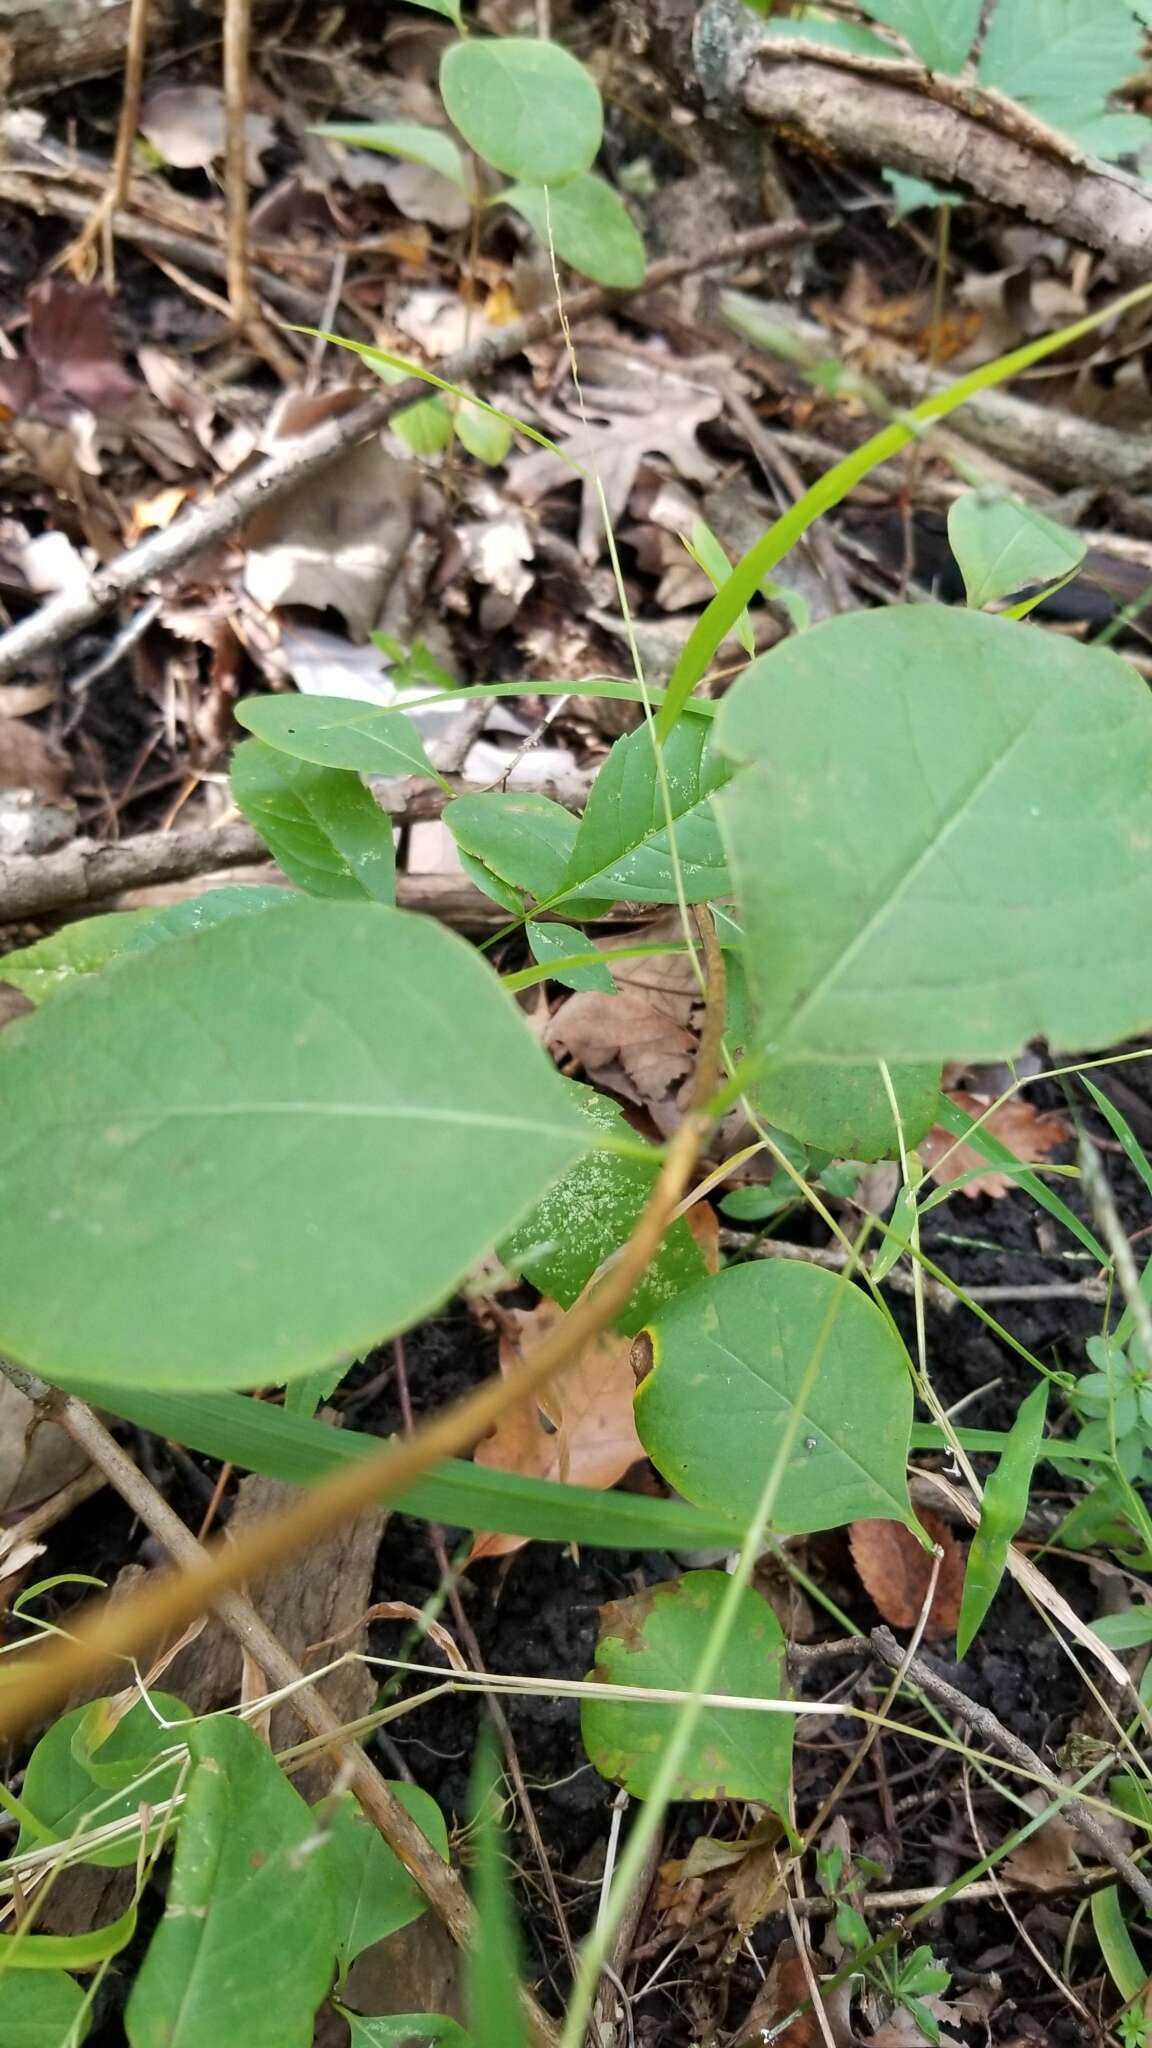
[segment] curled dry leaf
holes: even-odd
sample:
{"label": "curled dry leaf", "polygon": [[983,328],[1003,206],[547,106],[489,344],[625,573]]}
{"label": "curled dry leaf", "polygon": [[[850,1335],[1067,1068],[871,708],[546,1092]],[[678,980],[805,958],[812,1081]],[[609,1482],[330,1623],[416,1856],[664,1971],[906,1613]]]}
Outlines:
{"label": "curled dry leaf", "polygon": [[[916,1626],[928,1594],[934,1561],[908,1528],[897,1522],[882,1520],[858,1520],[850,1526],[850,1548],[857,1573],[881,1616],[893,1627],[909,1630]],[[947,1521],[928,1510],[920,1514],[921,1525],[943,1553],[936,1589],[924,1634],[926,1640],[939,1640],[954,1635],[958,1623],[967,1550],[957,1542]]]}
{"label": "curled dry leaf", "polygon": [[[634,1427],[631,1338],[609,1331],[587,1344],[568,1368],[552,1382],[544,1403],[534,1395],[516,1403],[475,1451],[476,1462],[495,1468],[595,1488],[611,1488],[644,1454]],[[556,1303],[544,1299],[532,1310],[509,1313],[499,1351],[501,1372],[514,1377],[526,1356],[554,1327],[564,1313]],[[507,1555],[523,1546],[524,1538],[500,1534],[478,1535],[472,1554],[473,1558]]]}
{"label": "curled dry leaf", "polygon": [[[1021,1160],[1031,1163],[1041,1162],[1072,1136],[1068,1125],[1059,1114],[1037,1110],[1031,1103],[1017,1096],[1006,1101],[985,1118],[982,1128]],[[1016,1184],[1008,1175],[989,1167],[981,1154],[936,1125],[917,1148],[926,1169],[941,1186],[971,1172],[977,1175],[959,1190],[973,1200],[982,1194],[998,1200],[1010,1193]],[[962,1090],[949,1090],[949,1099],[973,1119],[982,1117],[988,1103]]]}
{"label": "curled dry leaf", "polygon": [[556,1013],[549,1026],[546,1042],[553,1053],[567,1053],[594,1084],[609,1087],[635,1102],[650,1105],[666,1096],[691,1071],[696,1043],[693,1034],[661,1008],[630,990],[612,995],[589,991],[571,996]]}

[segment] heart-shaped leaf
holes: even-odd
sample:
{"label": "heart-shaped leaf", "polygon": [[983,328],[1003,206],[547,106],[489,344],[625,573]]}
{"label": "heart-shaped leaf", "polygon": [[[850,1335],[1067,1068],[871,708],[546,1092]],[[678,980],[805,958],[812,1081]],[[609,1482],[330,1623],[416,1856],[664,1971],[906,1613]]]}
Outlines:
{"label": "heart-shaped leaf", "polygon": [[[636,1415],[640,1439],[663,1477],[697,1506],[720,1506],[746,1519],[757,1506],[785,1424],[800,1400],[799,1426],[773,1505],[772,1526],[788,1534],[827,1529],[867,1516],[913,1522],[904,1470],[913,1414],[908,1356],[882,1313],[860,1289],[819,1268],[773,1260],[733,1267],[672,1300],[650,1326],[656,1363],[637,1394]],[[814,1383],[804,1391],[813,1357],[820,1361]]]}
{"label": "heart-shaped leaf", "polygon": [[87,1376],[115,1383],[193,1388],[283,1382],[364,1350],[437,1306],[475,1261],[507,1234],[588,1144],[588,1125],[491,972],[465,942],[434,923],[390,910],[302,901],[162,947],[21,1020],[0,1038],[0,1232],[6,1247],[0,1346],[52,1379]]}
{"label": "heart-shaped leaf", "polygon": [[[723,1572],[693,1571],[605,1607],[593,1678],[597,1683],[673,1691],[690,1691],[719,1608],[731,1585]],[[792,1714],[706,1706],[671,1794],[677,1800],[745,1799],[764,1804],[783,1816],[788,1813],[794,1720]],[[582,1703],[581,1722],[585,1747],[599,1773],[642,1799],[649,1796],[677,1711],[675,1705],[590,1698]],[[784,1696],[783,1632],[772,1608],[760,1594],[748,1588],[741,1597],[738,1616],[709,1692],[753,1699]]]}

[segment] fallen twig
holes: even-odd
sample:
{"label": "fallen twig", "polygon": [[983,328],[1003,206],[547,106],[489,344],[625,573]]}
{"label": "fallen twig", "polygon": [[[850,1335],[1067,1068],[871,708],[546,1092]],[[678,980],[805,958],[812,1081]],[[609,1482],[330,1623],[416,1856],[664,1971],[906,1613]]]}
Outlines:
{"label": "fallen twig", "polygon": [[[318,474],[345,451],[381,429],[397,410],[426,395],[427,387],[415,378],[376,391],[361,405],[289,442],[282,450],[98,570],[76,586],[61,593],[0,637],[0,681],[59,650],[69,639],[129,595],[187,563],[236,530],[257,507],[273,503],[304,480]],[[830,230],[794,221],[754,228],[707,249],[651,266],[637,292],[658,288],[691,273],[738,264],[754,256],[789,249]],[[445,381],[474,383],[527,347],[559,331],[561,311],[550,303],[513,327],[492,334],[442,360],[436,368]],[[621,295],[594,285],[571,295],[563,309],[569,321],[581,320]]]}
{"label": "fallen twig", "polygon": [[[1049,1770],[1036,1752],[1009,1730],[989,1711],[942,1678],[922,1659],[914,1656],[906,1665],[907,1680],[942,1705],[1004,1756],[1026,1768],[1052,1795],[1060,1799],[1063,1816],[1092,1842],[1102,1858],[1122,1879],[1148,1911],[1152,1911],[1152,1880],[1112,1837],[1100,1817],[1080,1799],[1067,1796],[1068,1788]],[[887,1628],[878,1627],[871,1632],[870,1647],[890,1668],[900,1668],[905,1654]]]}
{"label": "fallen twig", "polygon": [[[363,1810],[406,1867],[456,1942],[466,1948],[475,1937],[476,1922],[473,1904],[455,1871],[435,1850],[353,1736],[346,1735],[339,1720],[248,1599],[236,1592],[225,1592],[214,1602],[223,1622],[276,1688],[292,1687],[292,1707],[313,1736],[330,1738],[328,1745],[349,1767],[348,1783]],[[177,1564],[192,1566],[205,1562],[207,1552],[84,1402],[70,1396],[53,1396],[45,1389],[57,1418]],[[529,1992],[522,1991],[523,2004],[539,2043],[555,2043],[556,2032]]]}
{"label": "fallen twig", "polygon": [[1073,143],[1000,94],[932,74],[915,63],[871,58],[800,39],[770,39],[735,15],[727,0],[709,0],[697,18],[694,45],[698,72],[706,90],[794,137],[952,188],[961,187],[1102,253],[1125,275],[1146,276],[1152,261],[1152,187],[1084,154]]}

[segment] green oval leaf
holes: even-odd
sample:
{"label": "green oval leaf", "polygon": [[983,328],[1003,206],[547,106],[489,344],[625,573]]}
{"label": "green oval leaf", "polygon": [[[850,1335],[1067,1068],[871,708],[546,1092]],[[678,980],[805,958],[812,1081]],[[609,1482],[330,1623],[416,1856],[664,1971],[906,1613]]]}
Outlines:
{"label": "green oval leaf", "polygon": [[928,605],[840,617],[792,639],[751,665],[721,707],[716,729],[722,749],[749,764],[717,797],[745,926],[748,970],[758,1010],[758,1043],[775,1057],[907,1061],[1010,1056],[1035,1035],[1064,1046],[1105,1046],[1141,1032],[1152,1020],[1145,951],[1152,920],[1152,707],[1144,681],[1116,656],[991,616]]}
{"label": "green oval leaf", "polygon": [[[78,1707],[59,1718],[38,1742],[28,1763],[22,1794],[22,1801],[39,1825],[40,1833],[23,1826],[17,1845],[17,1854],[34,1848],[46,1839],[62,1841],[89,1828],[102,1828],[135,1816],[142,1802],[158,1803],[172,1795],[184,1758],[185,1725],[191,1712],[178,1698],[159,1692],[150,1695],[151,1707],[142,1700],[129,1708],[97,1751],[103,1767],[125,1772],[121,1786],[111,1788],[83,1767],[83,1747],[75,1740],[91,1727],[92,1705]],[[131,1831],[115,1843],[88,1851],[81,1860],[106,1868],[128,1867],[137,1861],[140,1834]],[[172,1760],[153,1772],[153,1766],[171,1751]],[[151,1773],[146,1784],[135,1787],[145,1773]]]}
{"label": "green oval leaf", "polygon": [[420,776],[436,779],[421,734],[409,716],[398,708],[375,706],[353,698],[276,695],[244,699],[235,707],[236,720],[267,745],[283,753],[319,766],[387,777]]}
{"label": "green oval leaf", "polygon": [[84,920],[30,946],[5,955],[0,963],[0,979],[10,982],[35,1003],[42,1003],[85,977],[99,973],[116,960],[231,919],[291,903],[291,893],[277,885],[233,885],[155,909],[113,913]]}
{"label": "green oval leaf", "polygon": [[348,772],[316,767],[253,739],[240,743],[233,756],[230,787],[238,808],[264,839],[283,872],[314,896],[374,900],[391,905],[395,896],[395,853],[391,820],[356,776]]}
{"label": "green oval leaf", "polygon": [[447,805],[442,816],[460,848],[504,883],[528,891],[541,902],[560,892],[580,823],[572,813],[546,796],[528,791],[495,791],[460,797]]}
{"label": "green oval leaf", "polygon": [[444,130],[415,123],[395,122],[334,123],[315,124],[308,132],[350,146],[381,152],[422,165],[450,181],[470,198],[461,152]]}
{"label": "green oval leaf", "polygon": [[504,463],[512,446],[512,426],[509,420],[502,417],[493,409],[465,398],[458,402],[453,416],[456,434],[467,452],[488,466],[497,467]]}
{"label": "green oval leaf", "polygon": [[[862,1161],[898,1156],[900,1136],[878,1061],[849,1066],[831,1063],[797,1062],[770,1067],[754,1085],[757,1105],[768,1120],[794,1137],[839,1157]],[[894,1065],[889,1071],[901,1118],[905,1146],[912,1149],[935,1123],[941,1073],[937,1064],[924,1067]]]}
{"label": "green oval leaf", "polygon": [[[420,1918],[429,1903],[401,1861],[376,1828],[362,1813],[351,1795],[344,1796],[331,1821],[330,1853],[335,1885],[337,1952],[342,1975],[365,1949]],[[447,1826],[435,1799],[418,1787],[399,1780],[388,1787],[445,1861],[449,1856]]]}
{"label": "green oval leaf", "polygon": [[606,286],[625,289],[634,288],[643,282],[646,265],[644,243],[625,204],[611,187],[591,173],[585,173],[546,193],[539,185],[516,185],[498,194],[500,202],[509,205],[525,219],[547,247],[550,241],[558,256],[578,272]]}
{"label": "green oval leaf", "polygon": [[913,1526],[905,1473],[912,1418],[911,1369],[904,1348],[879,1309],[860,1289],[818,1268],[774,1260],[730,1268],[670,1302],[652,1322],[656,1364],[636,1396],[636,1422],[641,1441],[664,1478],[693,1503],[748,1518],[756,1508],[777,1444],[817,1351],[820,1371],[804,1402],[797,1435],[776,1496],[772,1525],[782,1533],[800,1533],[835,1527],[858,1518],[894,1519]]}
{"label": "green oval leaf", "polygon": [[[598,1268],[626,1241],[653,1188],[660,1164],[597,1149],[589,1151],[547,1192],[521,1226],[500,1245],[501,1260],[565,1309],[572,1305]],[[669,1227],[644,1277],[617,1318],[615,1325],[628,1334],[638,1333],[663,1304],[704,1278],[707,1270],[703,1254],[685,1218],[679,1218]],[[571,1098],[594,1131],[614,1132],[626,1129],[621,1109],[608,1098],[575,1082],[566,1082]]]}
{"label": "green oval leaf", "polygon": [[599,149],[602,135],[602,108],[599,90],[587,69],[556,43],[536,38],[505,37],[495,40],[470,38],[450,46],[440,63],[439,82],[446,112],[468,145],[489,163],[513,178],[535,184],[559,184],[589,169]]}
{"label": "green oval leaf", "polygon": [[130,2048],[203,2048],[207,2041],[233,2041],[247,2048],[312,2048],[314,2015],[331,1982],[335,1952],[335,1908],[325,1840],[312,1812],[287,1780],[264,1742],[246,1724],[222,1715],[197,1724],[188,1732],[193,1765],[185,1796],[163,1920],[152,1938],[126,2007],[125,2026]]}
{"label": "green oval leaf", "polygon": [[71,2048],[85,2039],[90,2029],[90,2016],[83,2013],[85,1994],[74,1979],[61,1970],[45,1970],[28,1975],[4,1976],[2,1994],[5,2048],[66,2048]]}
{"label": "green oval leaf", "polygon": [[[605,1607],[592,1678],[596,1683],[676,1691],[690,1691],[720,1605],[730,1588],[726,1574],[716,1571],[694,1571]],[[767,1805],[782,1817],[788,1814],[794,1718],[791,1714],[706,1706],[670,1796],[676,1800],[746,1799]],[[641,1799],[649,1796],[677,1711],[675,1706],[589,1698],[581,1704],[583,1742],[597,1771]],[[742,1596],[735,1625],[709,1692],[747,1698],[785,1697],[784,1637],[774,1611],[760,1594],[749,1588]]]}
{"label": "green oval leaf", "polygon": [[1086,555],[1083,538],[1023,502],[999,491],[974,491],[955,500],[948,513],[948,539],[963,576],[968,605],[976,610],[1037,585],[1059,582],[1075,572]]}
{"label": "green oval leaf", "polygon": [[[531,919],[526,926],[526,934],[534,959],[544,965],[581,955],[591,950],[588,938],[577,928],[560,922],[539,922]],[[578,967],[558,968],[554,978],[562,985],[577,992],[586,991],[615,992],[615,984],[606,962],[597,962]]]}
{"label": "green oval leaf", "polygon": [[365,2018],[339,2007],[350,2028],[350,2048],[437,2048],[437,2044],[443,2044],[443,2048],[470,2048],[469,2038],[456,2020],[446,2016],[427,2014],[390,2015]]}
{"label": "green oval leaf", "polygon": [[22,1020],[0,1038],[0,1229],[6,1249],[0,1345],[46,1376],[159,1386],[238,1386],[287,1381],[364,1350],[430,1311],[585,1149],[588,1128],[495,977],[465,942],[432,922],[376,907],[296,902],[274,915],[239,920],[157,950]]}

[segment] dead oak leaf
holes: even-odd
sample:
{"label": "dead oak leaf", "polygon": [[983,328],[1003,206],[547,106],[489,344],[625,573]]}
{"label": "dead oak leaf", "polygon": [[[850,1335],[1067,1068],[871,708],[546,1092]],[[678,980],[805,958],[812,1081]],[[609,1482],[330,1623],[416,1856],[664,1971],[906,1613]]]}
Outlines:
{"label": "dead oak leaf", "polygon": [[[1072,1136],[1068,1124],[1056,1113],[1041,1111],[1016,1095],[985,1116],[988,1103],[963,1090],[948,1090],[948,1099],[972,1119],[984,1118],[981,1128],[1021,1160],[1039,1164]],[[936,1125],[916,1147],[926,1170],[941,1185],[949,1184],[969,1172],[976,1175],[959,1190],[973,1200],[983,1194],[997,1200],[1009,1194],[1016,1184],[1008,1175],[989,1166],[982,1154]]]}
{"label": "dead oak leaf", "polygon": [[708,382],[653,367],[646,392],[585,389],[585,402],[591,421],[562,436],[561,429],[571,423],[548,409],[540,408],[564,453],[539,450],[518,457],[508,466],[511,495],[532,506],[552,490],[574,480],[573,462],[585,470],[579,526],[579,551],[587,561],[596,561],[603,545],[603,516],[594,478],[599,478],[613,523],[623,516],[644,457],[662,453],[680,474],[703,485],[715,481],[719,468],[696,439],[701,426],[717,417],[723,407],[721,393]]}
{"label": "dead oak leaf", "polygon": [[662,1101],[691,1070],[697,1043],[691,1032],[645,997],[627,990],[612,994],[591,991],[573,995],[553,1014],[545,1041],[552,1053],[566,1053],[594,1084],[610,1087],[641,1105]]}
{"label": "dead oak leaf", "polygon": [[[916,1627],[931,1585],[934,1560],[907,1526],[893,1521],[867,1519],[850,1524],[849,1541],[855,1569],[879,1613],[891,1626],[907,1630]],[[925,1640],[940,1640],[954,1634],[958,1623],[967,1551],[956,1539],[948,1523],[930,1511],[920,1512],[921,1526],[943,1553],[936,1588],[924,1633]]]}
{"label": "dead oak leaf", "polygon": [[[633,1410],[635,1382],[631,1364],[631,1338],[609,1331],[593,1339],[552,1383],[546,1397],[528,1396],[514,1403],[475,1452],[476,1462],[492,1468],[598,1489],[610,1488],[645,1454],[636,1433]],[[543,1300],[532,1310],[509,1312],[499,1349],[501,1372],[513,1377],[525,1360],[564,1314],[555,1302]],[[508,1555],[523,1546],[523,1537],[489,1533],[477,1536],[472,1558]]]}

